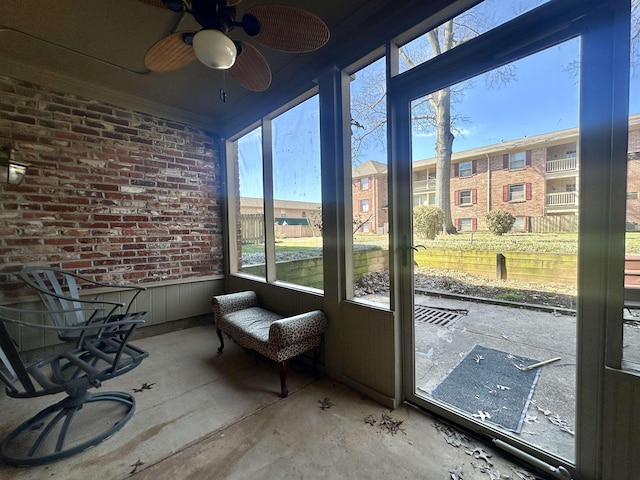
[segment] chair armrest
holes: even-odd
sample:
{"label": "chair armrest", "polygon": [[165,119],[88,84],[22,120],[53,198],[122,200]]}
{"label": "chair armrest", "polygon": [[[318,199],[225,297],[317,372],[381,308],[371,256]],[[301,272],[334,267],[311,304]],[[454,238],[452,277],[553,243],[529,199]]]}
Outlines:
{"label": "chair armrest", "polygon": [[211,304],[215,318],[219,318],[229,313],[248,308],[259,306],[257,295],[252,291],[245,291],[236,293],[214,296],[212,297]]}
{"label": "chair armrest", "polygon": [[318,310],[313,311],[294,316],[281,319],[272,323],[269,330],[269,343],[282,347],[299,343],[303,340],[323,334],[327,327],[328,322],[323,312]]}

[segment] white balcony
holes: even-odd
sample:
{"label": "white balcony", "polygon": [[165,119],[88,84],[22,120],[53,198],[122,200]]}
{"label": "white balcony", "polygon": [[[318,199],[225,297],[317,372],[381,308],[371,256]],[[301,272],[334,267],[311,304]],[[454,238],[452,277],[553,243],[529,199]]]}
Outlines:
{"label": "white balcony", "polygon": [[552,160],[547,160],[546,165],[546,173],[551,173],[571,171],[575,171],[577,168],[577,157],[569,157],[565,158]]}
{"label": "white balcony", "polygon": [[417,193],[435,190],[436,186],[436,179],[429,179],[427,180],[419,180],[413,182],[413,193]]}
{"label": "white balcony", "polygon": [[546,207],[571,206],[577,206],[577,192],[562,192],[560,193],[551,193],[546,195],[546,199],[545,204]]}

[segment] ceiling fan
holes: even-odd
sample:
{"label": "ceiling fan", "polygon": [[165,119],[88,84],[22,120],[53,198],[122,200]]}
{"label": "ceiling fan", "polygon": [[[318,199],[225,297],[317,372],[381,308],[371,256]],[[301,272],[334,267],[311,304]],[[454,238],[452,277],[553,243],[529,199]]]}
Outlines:
{"label": "ceiling fan", "polygon": [[145,4],[191,14],[202,27],[200,31],[182,31],[169,34],[158,41],[145,53],[145,64],[150,71],[163,72],[179,69],[197,59],[210,68],[228,70],[231,76],[246,89],[258,92],[266,90],[271,82],[271,70],[264,56],[249,42],[230,38],[229,33],[238,26],[250,37],[263,45],[277,50],[294,53],[309,52],[321,48],[329,39],[329,29],[321,19],[309,11],[293,6],[277,4],[261,4],[250,7],[240,20],[236,20],[236,6],[241,0],[139,0]]}

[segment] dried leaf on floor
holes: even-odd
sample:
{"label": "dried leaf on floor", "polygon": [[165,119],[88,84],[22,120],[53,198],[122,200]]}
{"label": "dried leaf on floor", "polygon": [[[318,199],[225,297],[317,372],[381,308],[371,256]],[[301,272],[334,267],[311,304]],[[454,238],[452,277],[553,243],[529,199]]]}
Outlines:
{"label": "dried leaf on floor", "polygon": [[145,390],[151,390],[154,384],[156,383],[148,383],[144,382],[140,388],[134,388],[133,391],[137,393],[139,393]]}
{"label": "dried leaf on floor", "polygon": [[333,404],[328,397],[325,397],[324,400],[318,400],[318,403],[320,403],[319,408],[323,409],[321,410],[326,410],[332,407],[334,405]]}
{"label": "dried leaf on floor", "polygon": [[494,470],[490,464],[483,464],[479,466],[475,465],[472,461],[471,465],[482,473],[488,475],[490,480],[500,480],[502,476],[498,470]]}
{"label": "dried leaf on floor", "polygon": [[570,425],[557,414],[554,414],[550,411],[542,408],[537,405],[535,406],[540,412],[544,414],[547,419],[554,425],[559,426],[560,430],[565,432],[573,436],[576,433],[571,429]]}
{"label": "dried leaf on floor", "polygon": [[483,411],[478,410],[478,412],[479,413],[471,415],[475,418],[479,418],[483,423],[485,420],[486,419],[491,419],[491,416],[489,412]]}
{"label": "dried leaf on floor", "polygon": [[383,412],[379,424],[380,428],[381,427],[389,433],[393,435],[400,431],[404,434],[406,434],[404,430],[401,426],[404,420],[397,420],[393,419],[390,415]]}
{"label": "dried leaf on floor", "polygon": [[487,454],[487,453],[484,449],[477,447],[472,450],[467,450],[464,452],[476,459],[480,459],[485,461],[489,466],[493,465],[489,458],[490,458],[491,455]]}
{"label": "dried leaf on floor", "polygon": [[440,423],[433,423],[434,427],[439,431],[440,431],[448,444],[457,448],[460,447],[468,448],[469,437],[465,435],[451,426]]}
{"label": "dried leaf on floor", "polygon": [[376,418],[372,415],[371,414],[366,417],[365,416],[364,422],[374,427],[377,421]]}
{"label": "dried leaf on floor", "polygon": [[145,465],[144,464],[144,462],[141,462],[140,459],[138,459],[135,464],[129,466],[134,468],[133,469],[129,474],[132,475],[136,473],[139,466]]}
{"label": "dried leaf on floor", "polygon": [[450,474],[451,480],[464,480],[464,478],[461,466],[456,466],[455,470],[450,471]]}

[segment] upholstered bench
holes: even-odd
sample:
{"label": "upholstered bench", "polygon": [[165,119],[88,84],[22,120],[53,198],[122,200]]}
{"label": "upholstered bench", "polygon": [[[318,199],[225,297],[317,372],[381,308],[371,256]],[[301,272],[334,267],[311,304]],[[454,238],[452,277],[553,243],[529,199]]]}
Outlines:
{"label": "upholstered bench", "polygon": [[256,294],[252,291],[212,296],[211,304],[220,344],[217,352],[222,352],[224,348],[223,332],[227,334],[241,346],[255,351],[279,364],[282,397],[286,397],[288,393],[286,382],[286,369],[288,360],[310,350],[314,350],[313,367],[315,373],[320,350],[320,343],[328,322],[323,312],[317,310],[289,317],[281,315],[260,307]]}

